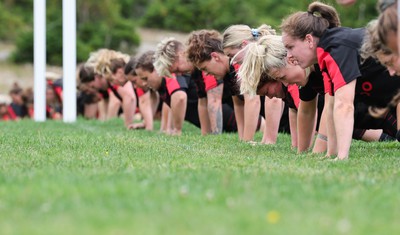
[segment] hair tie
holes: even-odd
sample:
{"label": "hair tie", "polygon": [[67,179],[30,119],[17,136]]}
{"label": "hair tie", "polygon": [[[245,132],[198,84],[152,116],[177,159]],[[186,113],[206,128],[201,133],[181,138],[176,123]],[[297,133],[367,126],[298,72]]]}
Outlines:
{"label": "hair tie", "polygon": [[308,11],[308,13],[316,17],[322,17],[321,13],[318,11],[312,11],[314,12]]}
{"label": "hair tie", "polygon": [[259,36],[259,32],[258,29],[256,29],[252,28],[251,31],[252,35],[256,40]]}

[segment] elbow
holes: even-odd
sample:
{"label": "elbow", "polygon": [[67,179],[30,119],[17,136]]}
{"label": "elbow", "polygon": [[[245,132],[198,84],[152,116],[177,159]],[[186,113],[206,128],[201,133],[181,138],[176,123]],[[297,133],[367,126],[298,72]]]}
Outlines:
{"label": "elbow", "polygon": [[335,99],[334,109],[334,113],[352,114],[353,116],[354,110],[354,106],[353,102],[342,102],[341,100],[337,101]]}

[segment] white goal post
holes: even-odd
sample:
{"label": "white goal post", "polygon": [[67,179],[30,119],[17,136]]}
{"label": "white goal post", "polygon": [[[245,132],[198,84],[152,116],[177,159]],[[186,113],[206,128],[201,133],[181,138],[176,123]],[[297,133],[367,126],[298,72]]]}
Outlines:
{"label": "white goal post", "polygon": [[[76,122],[76,56],[76,0],[63,0],[62,4],[63,14],[63,122]],[[45,76],[46,70],[46,0],[35,0],[34,3],[34,121],[42,122],[46,120],[46,80]]]}

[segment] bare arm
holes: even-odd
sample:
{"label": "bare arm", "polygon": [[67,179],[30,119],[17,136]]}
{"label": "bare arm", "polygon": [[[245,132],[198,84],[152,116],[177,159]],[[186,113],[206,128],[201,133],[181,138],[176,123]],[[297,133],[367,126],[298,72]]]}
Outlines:
{"label": "bare arm", "polygon": [[169,133],[171,128],[169,124],[170,108],[166,103],[163,103],[162,108],[161,115],[161,119],[160,132],[165,133]]}
{"label": "bare arm", "polygon": [[298,133],[297,131],[298,139],[298,153],[303,152],[308,150],[311,146],[315,131],[315,127],[317,107],[317,98],[310,101],[305,101],[301,100],[299,105],[297,118],[298,128]]}
{"label": "bare arm", "polygon": [[153,130],[153,113],[151,96],[151,92],[149,91],[139,97],[139,108],[143,118],[144,127],[145,129],[150,131]]}
{"label": "bare arm", "polygon": [[125,126],[128,128],[130,124],[134,123],[133,122],[133,119],[134,113],[136,109],[136,103],[137,103],[132,84],[131,82],[127,82],[123,87],[118,87],[117,91],[118,93],[122,98],[122,105],[124,117]]}
{"label": "bare arm", "polygon": [[234,109],[235,117],[237,125],[238,134],[239,136],[239,140],[241,140],[243,139],[244,121],[244,102],[241,100],[236,96],[232,96],[233,101],[234,105]]}
{"label": "bare arm", "polygon": [[[400,141],[400,103],[398,103],[396,107],[397,127],[396,139],[399,141]],[[400,25],[400,20],[399,23]]]}
{"label": "bare arm", "polygon": [[291,136],[292,147],[295,148],[297,147],[297,111],[295,109],[289,108],[289,120]]}
{"label": "bare arm", "polygon": [[94,103],[88,104],[84,104],[84,117],[90,119],[97,119],[97,115],[99,106],[98,102]]}
{"label": "bare arm", "polygon": [[330,94],[325,94],[325,101],[324,108],[326,125],[327,139],[327,152],[326,156],[329,157],[337,154],[337,149],[336,132],[334,124],[333,112],[334,102],[334,97],[329,95]]}
{"label": "bare arm", "polygon": [[400,103],[398,103],[396,107],[396,111],[397,123],[397,130],[400,130]]}
{"label": "bare arm", "polygon": [[352,141],[352,136],[354,125],[354,98],[355,92],[356,80],[353,81],[342,87],[337,90],[335,94],[334,101],[334,113],[333,113],[335,128],[337,139],[338,156],[337,156],[339,160],[348,159],[349,155],[350,146]]}
{"label": "bare arm", "polygon": [[173,123],[173,130],[171,134],[174,135],[180,135],[181,133],[186,111],[187,100],[187,96],[186,92],[179,90],[178,90],[171,95],[171,111]]}
{"label": "bare arm", "polygon": [[106,115],[106,120],[117,117],[119,109],[121,105],[121,103],[119,99],[117,98],[113,92],[110,92],[109,97],[108,105]]}
{"label": "bare arm", "polygon": [[267,97],[265,97],[265,128],[262,143],[267,144],[275,144],[277,139],[280,121],[283,112],[284,102],[279,98],[273,98],[271,99]]}
{"label": "bare arm", "polygon": [[[327,110],[328,104],[329,103],[325,102],[324,108],[321,115],[318,133],[316,138],[315,141],[313,149],[313,153],[321,153],[326,152],[328,147],[327,148],[328,143],[327,141],[328,137],[328,133],[327,126],[328,125],[327,121]],[[329,125],[332,126],[330,123]]]}
{"label": "bare arm", "polygon": [[199,98],[198,101],[198,107],[199,117],[201,129],[201,134],[204,135],[211,133],[211,129],[210,122],[208,114],[207,105],[207,98]]}
{"label": "bare arm", "polygon": [[210,124],[212,133],[214,134],[218,134],[222,133],[223,126],[222,109],[222,104],[221,99],[222,101],[223,84],[221,84],[216,87],[207,91],[207,103],[208,101],[207,107],[209,119]]}
{"label": "bare arm", "polygon": [[103,121],[106,120],[107,116],[107,113],[108,101],[104,99],[102,99],[97,103],[98,109],[98,119]]}
{"label": "bare arm", "polygon": [[244,119],[243,140],[245,141],[252,141],[257,128],[260,110],[260,96],[251,96],[245,93],[244,98],[245,99],[244,106]]}

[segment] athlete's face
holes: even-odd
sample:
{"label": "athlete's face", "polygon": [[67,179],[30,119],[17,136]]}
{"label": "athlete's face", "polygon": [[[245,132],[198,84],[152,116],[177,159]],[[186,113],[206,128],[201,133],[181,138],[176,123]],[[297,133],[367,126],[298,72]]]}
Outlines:
{"label": "athlete's face", "polygon": [[126,74],[127,80],[131,81],[134,86],[134,87],[141,88],[147,88],[143,86],[143,82],[139,77],[138,75],[128,74],[127,76]]}
{"label": "athlete's face", "polygon": [[99,75],[95,75],[95,76],[94,80],[88,83],[88,85],[92,88],[96,89],[97,90],[104,89],[102,90],[107,89],[107,85],[108,86],[106,81],[103,77]]}
{"label": "athlete's face", "polygon": [[117,84],[122,85],[124,85],[127,81],[127,79],[124,73],[124,68],[120,68],[113,74],[112,75],[112,81]]}
{"label": "athlete's face", "polygon": [[145,87],[146,87],[155,91],[159,89],[161,82],[161,78],[154,69],[153,72],[148,71],[141,68],[136,68],[135,71],[139,78],[140,78],[142,86]]}
{"label": "athlete's face", "polygon": [[47,87],[46,90],[46,102],[50,103],[56,100],[57,97],[56,96],[54,89],[51,87]]}
{"label": "athlete's face", "polygon": [[307,34],[304,40],[296,38],[293,37],[283,32],[282,36],[282,40],[286,49],[288,53],[287,56],[289,57],[293,57],[293,59],[297,61],[299,65],[303,68],[307,68],[313,64],[317,63],[317,56],[316,51],[317,39],[312,36],[313,35]]}
{"label": "athlete's face", "polygon": [[235,58],[235,62],[241,64],[245,55],[245,51],[242,51],[242,46],[238,47],[227,47],[222,50],[224,50],[224,54],[228,56],[231,60],[234,56]]}
{"label": "athlete's face", "polygon": [[388,70],[388,71],[391,76],[396,76],[394,75],[400,76],[400,57],[392,53],[392,54],[377,53],[376,55],[380,63],[385,66]]}
{"label": "athlete's face", "polygon": [[392,30],[390,31],[389,31],[386,38],[387,44],[386,46],[395,54],[398,55],[400,55],[399,52],[398,43],[399,45],[398,38],[397,32],[396,32]]}
{"label": "athlete's face", "polygon": [[193,70],[193,64],[188,61],[183,51],[182,52],[178,52],[178,54],[174,62],[171,66],[169,70],[172,73],[187,73]]}
{"label": "athlete's face", "polygon": [[266,96],[270,98],[276,97],[277,98],[283,98],[285,97],[284,93],[282,89],[282,83],[278,81],[267,79],[269,80],[265,80],[261,79],[259,84],[257,88],[257,95],[264,96]]}
{"label": "athlete's face", "polygon": [[[296,84],[302,86],[306,84],[305,70],[295,63],[298,63],[295,61],[287,61],[286,66],[281,68],[272,68],[269,75],[274,79],[281,82],[286,85],[289,84]],[[286,60],[288,60],[287,57]]]}
{"label": "athlete's face", "polygon": [[2,115],[7,114],[8,110],[8,108],[6,104],[0,104],[0,115]]}
{"label": "athlete's face", "polygon": [[218,79],[223,79],[225,75],[229,72],[229,58],[224,54],[219,53],[215,52],[211,52],[211,59],[200,63],[197,65],[198,69],[199,69],[207,74],[215,76]]}

